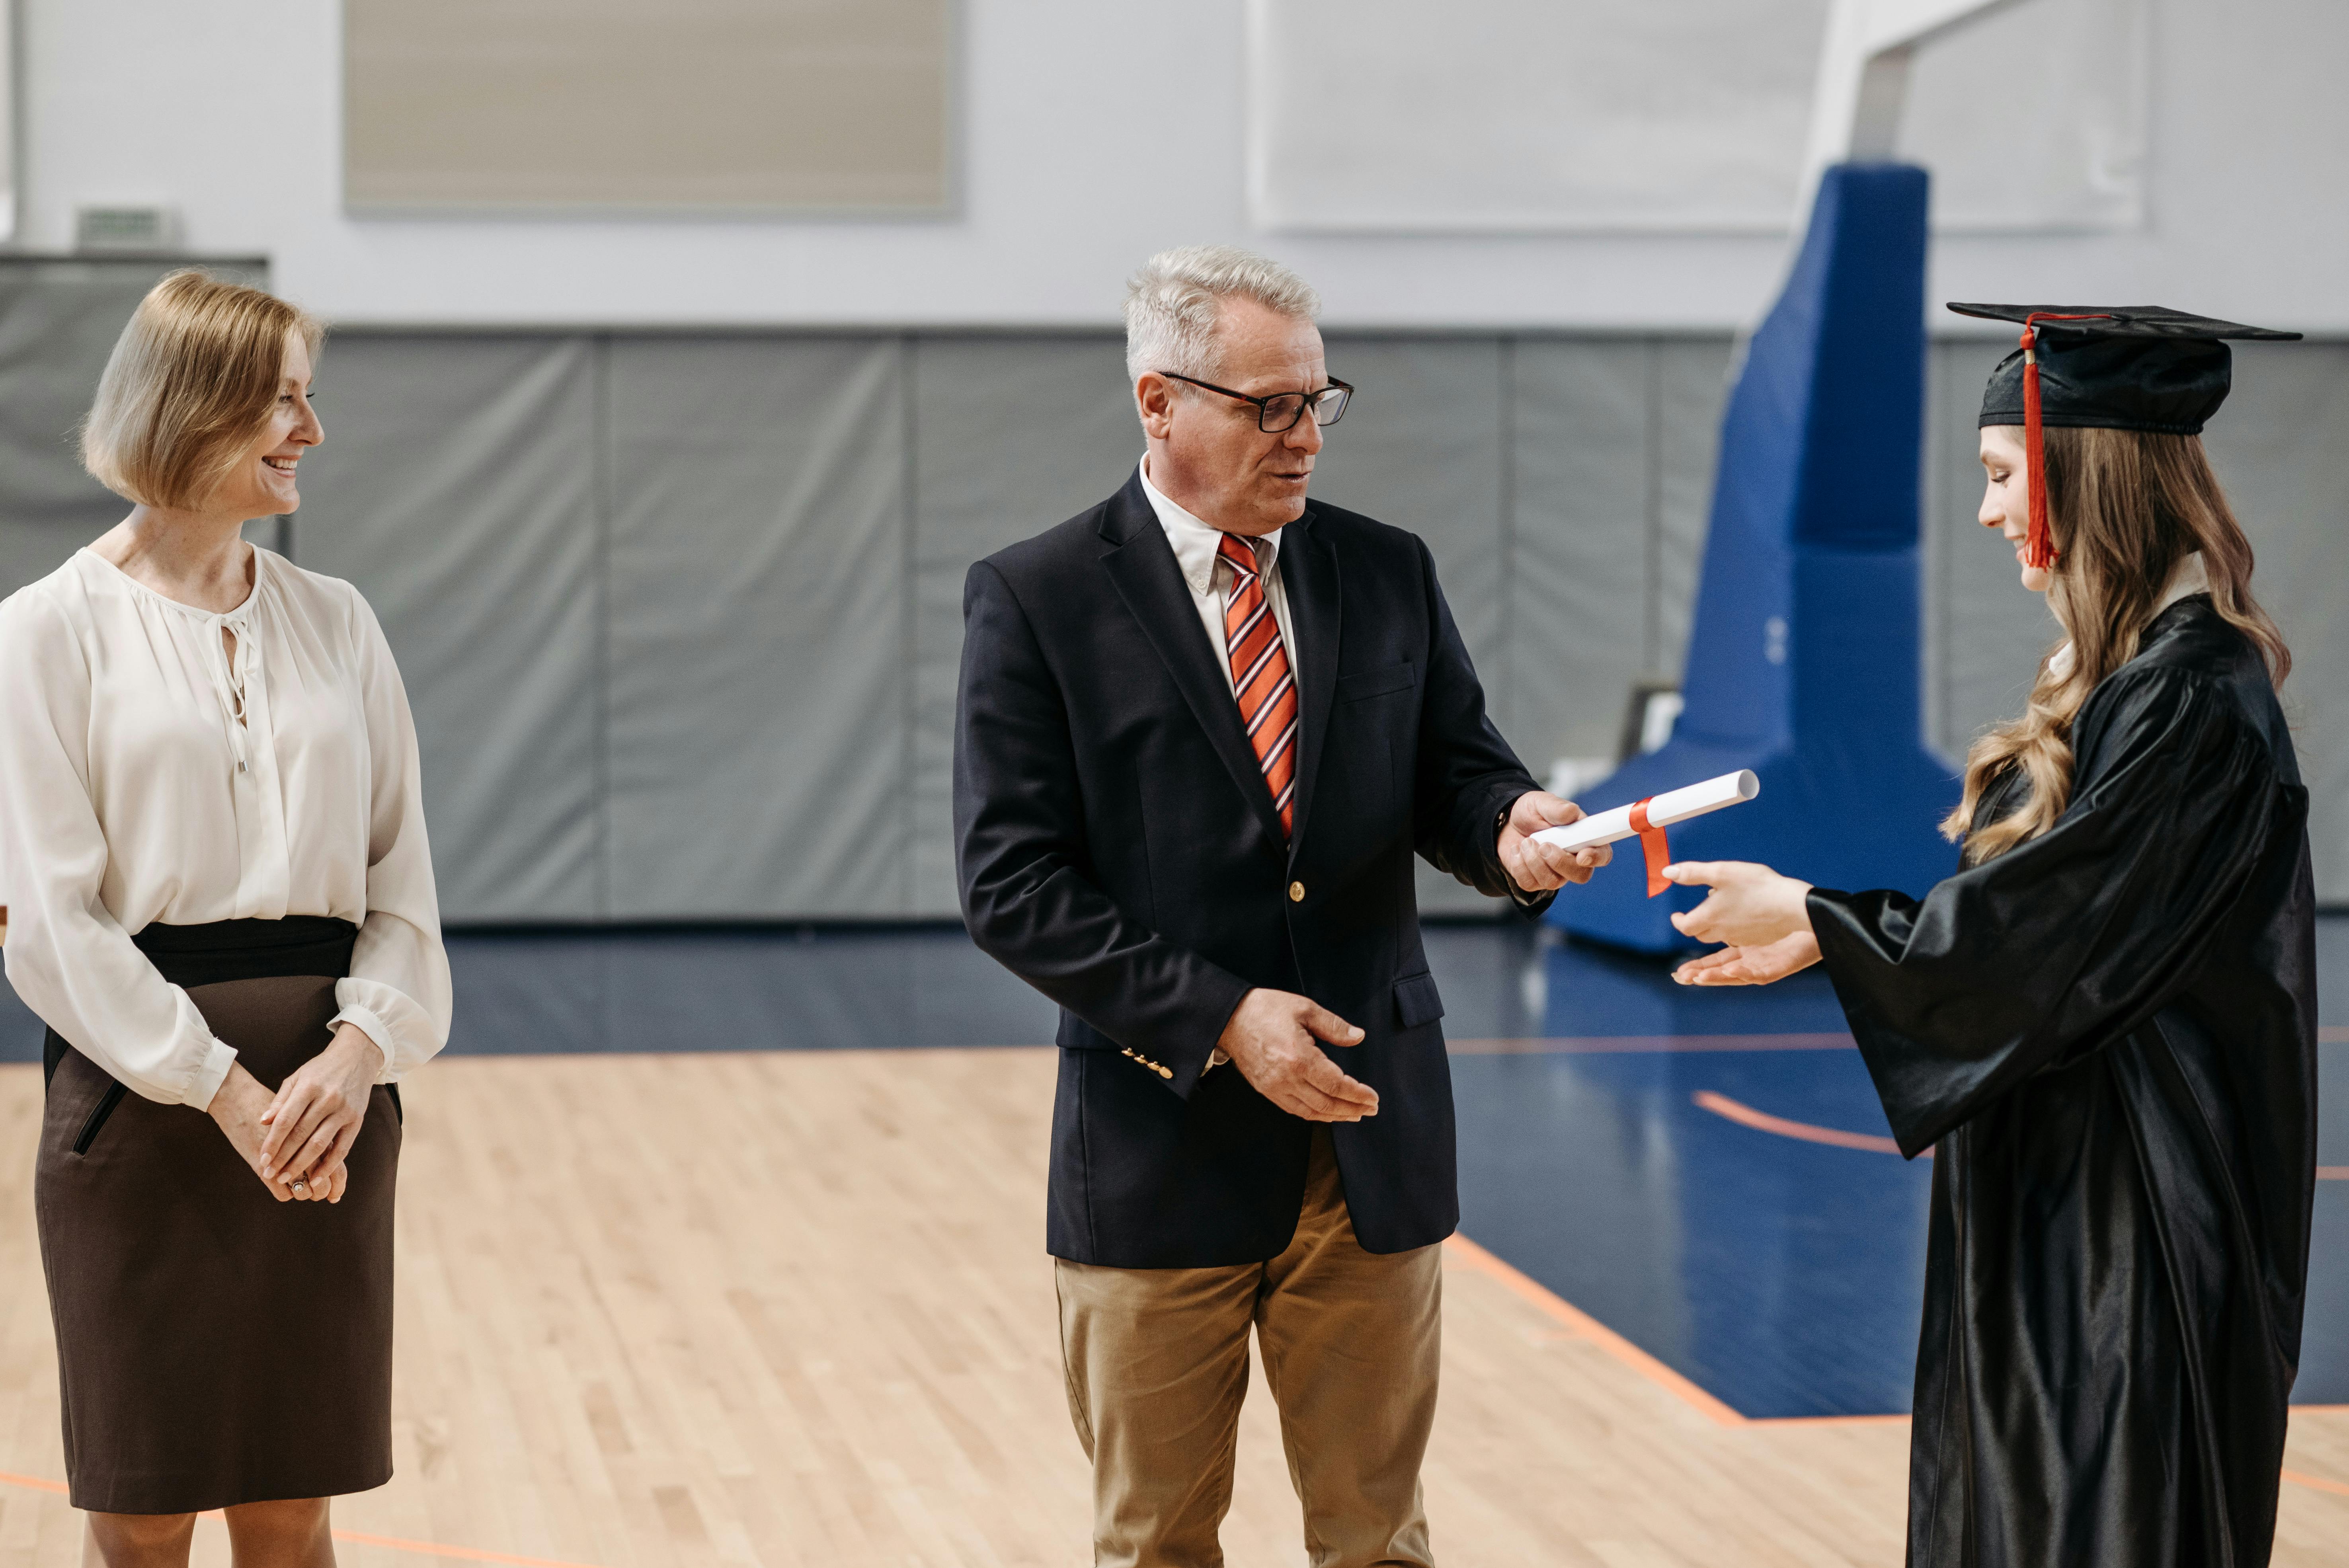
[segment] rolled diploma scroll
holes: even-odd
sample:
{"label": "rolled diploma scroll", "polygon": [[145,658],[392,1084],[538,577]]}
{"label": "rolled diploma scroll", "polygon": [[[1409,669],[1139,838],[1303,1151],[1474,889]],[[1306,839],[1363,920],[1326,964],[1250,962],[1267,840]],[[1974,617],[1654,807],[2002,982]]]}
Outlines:
{"label": "rolled diploma scroll", "polygon": [[[1652,828],[1662,828],[1756,798],[1759,792],[1759,779],[1753,771],[1744,769],[1654,796],[1646,802],[1648,821]],[[1631,820],[1634,806],[1623,806],[1563,826],[1542,830],[1531,836],[1535,841],[1570,850],[1611,843],[1637,835]]]}

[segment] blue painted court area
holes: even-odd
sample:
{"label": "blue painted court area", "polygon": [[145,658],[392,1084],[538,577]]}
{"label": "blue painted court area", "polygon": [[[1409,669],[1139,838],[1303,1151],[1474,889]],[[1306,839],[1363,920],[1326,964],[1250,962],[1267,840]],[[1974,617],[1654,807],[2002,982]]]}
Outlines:
{"label": "blue painted court area", "polygon": [[[1816,971],[1771,988],[1695,991],[1672,985],[1661,962],[1621,956],[1516,923],[1431,927],[1427,946],[1446,1002],[1459,1111],[1464,1233],[1746,1415],[1760,1418],[1898,1413],[1908,1408],[1918,1325],[1930,1167],[1866,1145],[1889,1134],[1828,986]],[[491,1054],[943,1047],[1045,1043],[1054,1011],[976,950],[957,926],[914,928],[474,933],[450,938],[460,1005],[450,1051]],[[2309,1313],[2297,1398],[2303,1403],[2349,1403],[2349,1180],[2318,1186]],[[2320,922],[2323,1162],[2349,1168],[2349,915]],[[0,1060],[37,1060],[38,1024],[0,986]]]}
{"label": "blue painted court area", "polygon": [[[1758,1418],[1900,1413],[1909,1409],[1920,1313],[1930,1166],[1883,1150],[1811,1141],[1820,1132],[1889,1140],[1889,1132],[1857,1050],[1826,1045],[1844,1026],[1831,993],[1816,971],[1773,988],[1694,991],[1670,984],[1665,965],[1548,941],[1528,955],[1519,991],[1543,1003],[1539,1028],[1480,1041],[1459,1030],[1453,1071],[1461,1113],[1463,1232],[1743,1413]],[[2304,1403],[2349,1403],[2349,1180],[2319,1182],[2308,1321],[2296,1398]],[[2322,1047],[2323,1163],[2349,1167],[2349,1043]],[[2324,923],[2325,996],[2349,1000],[2349,920]],[[1755,1127],[1698,1103],[1701,1095],[1783,1125]]]}

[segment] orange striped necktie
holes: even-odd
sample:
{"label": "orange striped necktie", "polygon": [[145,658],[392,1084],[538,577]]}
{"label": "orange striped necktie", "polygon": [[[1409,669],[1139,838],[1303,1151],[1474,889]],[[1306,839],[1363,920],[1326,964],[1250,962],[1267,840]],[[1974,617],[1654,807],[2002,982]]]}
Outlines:
{"label": "orange striped necktie", "polygon": [[1217,558],[1231,569],[1234,582],[1224,611],[1226,651],[1240,716],[1279,817],[1285,840],[1292,833],[1299,702],[1288,658],[1261,581],[1262,571],[1251,542],[1227,532],[1221,535]]}

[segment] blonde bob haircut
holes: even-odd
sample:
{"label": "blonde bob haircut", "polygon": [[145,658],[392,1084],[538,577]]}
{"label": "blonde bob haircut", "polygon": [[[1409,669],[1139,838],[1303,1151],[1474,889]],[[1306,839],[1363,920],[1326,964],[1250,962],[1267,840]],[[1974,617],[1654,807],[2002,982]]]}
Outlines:
{"label": "blonde bob haircut", "polygon": [[200,509],[232,472],[261,431],[280,391],[288,335],[298,332],[315,357],[325,332],[317,319],[271,294],[189,269],[164,277],[142,300],[112,351],[81,432],[81,456],[86,469],[111,490],[138,504],[167,510]]}

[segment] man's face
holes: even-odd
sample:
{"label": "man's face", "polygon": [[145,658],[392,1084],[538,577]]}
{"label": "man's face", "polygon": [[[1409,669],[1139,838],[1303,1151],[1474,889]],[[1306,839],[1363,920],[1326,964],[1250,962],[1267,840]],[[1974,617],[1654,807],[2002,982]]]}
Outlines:
{"label": "man's face", "polygon": [[[1153,373],[1142,375],[1135,388],[1151,453],[1150,480],[1164,494],[1216,529],[1253,537],[1270,532],[1299,518],[1323,433],[1309,413],[1284,433],[1261,431],[1256,406]],[[1232,298],[1222,302],[1216,331],[1222,363],[1213,379],[1218,386],[1256,397],[1319,390],[1328,385],[1321,337],[1312,322],[1281,315],[1248,299]]]}

